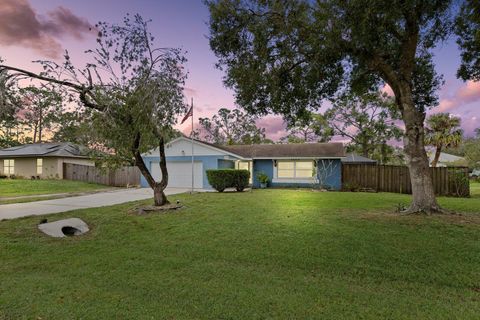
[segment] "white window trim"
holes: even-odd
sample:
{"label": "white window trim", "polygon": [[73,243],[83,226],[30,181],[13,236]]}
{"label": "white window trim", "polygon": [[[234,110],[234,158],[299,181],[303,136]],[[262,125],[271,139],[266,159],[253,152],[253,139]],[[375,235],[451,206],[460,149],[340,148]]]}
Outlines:
{"label": "white window trim", "polygon": [[[3,159],[3,170],[5,175],[15,175],[15,159]],[[5,162],[8,161],[9,163],[9,165],[7,166],[5,166]],[[7,173],[7,169],[8,167],[8,171]],[[9,169],[12,168],[12,170]],[[11,171],[13,172],[10,172]]]}
{"label": "white window trim", "polygon": [[[43,158],[37,158],[36,161],[36,175],[42,175],[43,173]],[[41,160],[41,164],[39,167],[38,162],[40,160]],[[39,173],[39,169],[40,167],[40,171]]]}
{"label": "white window trim", "polygon": [[[305,161],[306,159],[305,160],[295,159],[283,159],[281,160],[275,160],[273,161],[277,161],[277,165],[275,166],[274,167],[274,178],[272,179],[272,183],[313,183],[316,181],[316,177],[314,175],[310,178],[304,178],[306,177],[300,178],[295,177],[291,178],[279,178],[278,175],[278,162],[281,162],[282,160],[288,162],[294,162],[294,176],[296,173],[296,162],[299,161]],[[314,161],[312,158],[312,163],[314,163]],[[315,163],[314,166],[315,168]]]}
{"label": "white window trim", "polygon": [[235,163],[235,169],[239,169],[239,163],[242,162],[247,162],[248,164],[248,170],[250,174],[249,179],[249,183],[251,184],[253,180],[253,175],[252,173],[253,165],[252,161],[238,160]]}

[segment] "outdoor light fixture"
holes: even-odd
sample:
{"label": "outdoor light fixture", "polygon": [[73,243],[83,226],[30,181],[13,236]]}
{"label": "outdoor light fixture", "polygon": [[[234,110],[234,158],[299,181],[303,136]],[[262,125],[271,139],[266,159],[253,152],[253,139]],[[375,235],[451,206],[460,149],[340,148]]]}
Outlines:
{"label": "outdoor light fixture", "polygon": [[277,167],[277,160],[273,160],[274,166],[275,167]]}

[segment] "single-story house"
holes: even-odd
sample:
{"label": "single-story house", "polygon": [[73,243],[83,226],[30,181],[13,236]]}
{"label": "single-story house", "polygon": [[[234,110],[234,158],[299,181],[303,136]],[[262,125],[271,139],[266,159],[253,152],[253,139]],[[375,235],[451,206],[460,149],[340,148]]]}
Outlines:
{"label": "single-story house", "polygon": [[70,143],[36,143],[34,144],[29,144],[3,149],[0,150],[0,175],[7,176],[13,175],[26,178],[36,177],[52,179],[63,179],[63,163],[69,163],[93,166],[94,162],[90,160],[86,153],[86,149],[77,145]]}
{"label": "single-story house", "polygon": [[[226,168],[246,169],[251,172],[251,182],[254,188],[260,186],[256,175],[263,171],[269,178],[269,186],[278,187],[309,187],[322,181],[324,186],[337,190],[341,188],[341,159],[345,157],[343,143],[274,144],[219,146],[197,140],[191,140],[185,137],[180,137],[167,144],[165,149],[170,187],[190,188],[192,184],[192,150],[194,156],[193,163],[193,183],[195,189],[211,189],[206,174],[206,170]],[[158,182],[161,178],[158,148],[142,155],[147,167]],[[142,176],[141,185],[147,187],[146,181]]]}
{"label": "single-story house", "polygon": [[363,164],[376,165],[377,163],[377,161],[363,156],[358,155],[354,153],[348,153],[345,158],[342,159],[342,164]]}

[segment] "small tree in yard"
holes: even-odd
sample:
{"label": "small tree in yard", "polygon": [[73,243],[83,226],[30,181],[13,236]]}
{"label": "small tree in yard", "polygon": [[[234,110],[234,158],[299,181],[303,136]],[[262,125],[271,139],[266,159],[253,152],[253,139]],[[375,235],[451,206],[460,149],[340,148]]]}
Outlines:
{"label": "small tree in yard", "polygon": [[461,118],[452,116],[447,113],[438,113],[430,116],[426,121],[427,126],[426,129],[426,144],[435,147],[435,155],[431,165],[432,167],[436,167],[441,153],[444,148],[456,148],[462,141],[463,130],[460,129]]}
{"label": "small tree in yard", "polygon": [[[186,111],[183,93],[183,87],[186,76],[182,65],[186,61],[180,49],[160,48],[153,48],[154,37],[148,32],[148,22],[138,15],[131,17],[127,14],[122,24],[97,23],[96,27],[98,31],[97,48],[87,51],[94,60],[81,69],[74,67],[67,52],[62,65],[47,61],[41,62],[45,71],[39,74],[5,65],[0,65],[0,73],[10,72],[10,80],[26,77],[33,78],[68,89],[70,93],[78,97],[83,106],[92,111],[91,121],[100,143],[116,152],[107,159],[118,163],[125,160],[134,162],[139,168],[149,185],[154,191],[155,205],[159,206],[168,203],[164,190],[169,182],[165,156],[165,144],[173,131],[172,127],[176,122],[177,117]],[[145,152],[155,147],[159,148],[162,179],[158,182],[152,177],[141,156]]]}
{"label": "small tree in yard", "polygon": [[[427,109],[438,104],[437,91],[442,81],[435,71],[432,56],[433,48],[452,34],[457,1],[420,0],[340,1],[335,0],[317,1],[297,0],[271,1],[249,0],[205,0],[210,12],[210,45],[219,59],[218,66],[226,71],[225,84],[235,90],[237,103],[248,111],[257,114],[272,112],[280,114],[292,122],[306,114],[306,110],[317,110],[323,100],[333,96],[341,89],[347,87],[361,93],[388,84],[394,92],[396,108],[399,112],[405,125],[404,148],[410,173],[413,194],[408,213],[421,212],[430,213],[443,212],[436,199],[424,143],[424,122]],[[472,39],[478,39],[478,29],[470,27],[478,25],[478,13],[474,14],[474,8],[478,1],[464,1],[467,13],[463,16],[468,26],[459,30],[467,54],[463,61],[473,68],[478,67],[479,46],[470,46]]]}
{"label": "small tree in yard", "polygon": [[325,189],[329,189],[330,187],[327,183],[328,179],[335,175],[335,174],[338,170],[340,165],[340,161],[330,160],[318,160],[316,165],[317,171],[315,177],[317,180],[318,178],[318,184],[320,188]]}

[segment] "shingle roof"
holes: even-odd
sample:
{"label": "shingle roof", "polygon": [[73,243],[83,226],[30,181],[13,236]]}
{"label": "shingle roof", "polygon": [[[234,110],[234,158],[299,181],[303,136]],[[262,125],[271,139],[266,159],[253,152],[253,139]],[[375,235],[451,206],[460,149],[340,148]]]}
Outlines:
{"label": "shingle roof", "polygon": [[342,143],[305,143],[301,144],[266,144],[244,145],[222,146],[215,146],[218,148],[238,155],[245,158],[322,158],[327,157],[336,158],[345,157],[345,151]]}
{"label": "shingle roof", "polygon": [[350,153],[346,155],[346,157],[341,161],[344,163],[351,163],[356,164],[354,163],[363,164],[375,164],[378,162],[375,160],[369,159],[369,158],[358,155],[353,153]]}
{"label": "shingle roof", "polygon": [[0,150],[0,158],[27,157],[66,157],[83,158],[87,158],[87,149],[83,147],[70,143],[38,143],[34,144],[29,144],[3,149]]}
{"label": "shingle roof", "polygon": [[[459,161],[465,160],[465,158],[450,154],[442,152],[440,154],[439,161],[437,162],[447,162],[445,163]],[[435,156],[435,152],[430,152],[429,154],[428,152],[429,161],[431,162],[433,161]]]}

